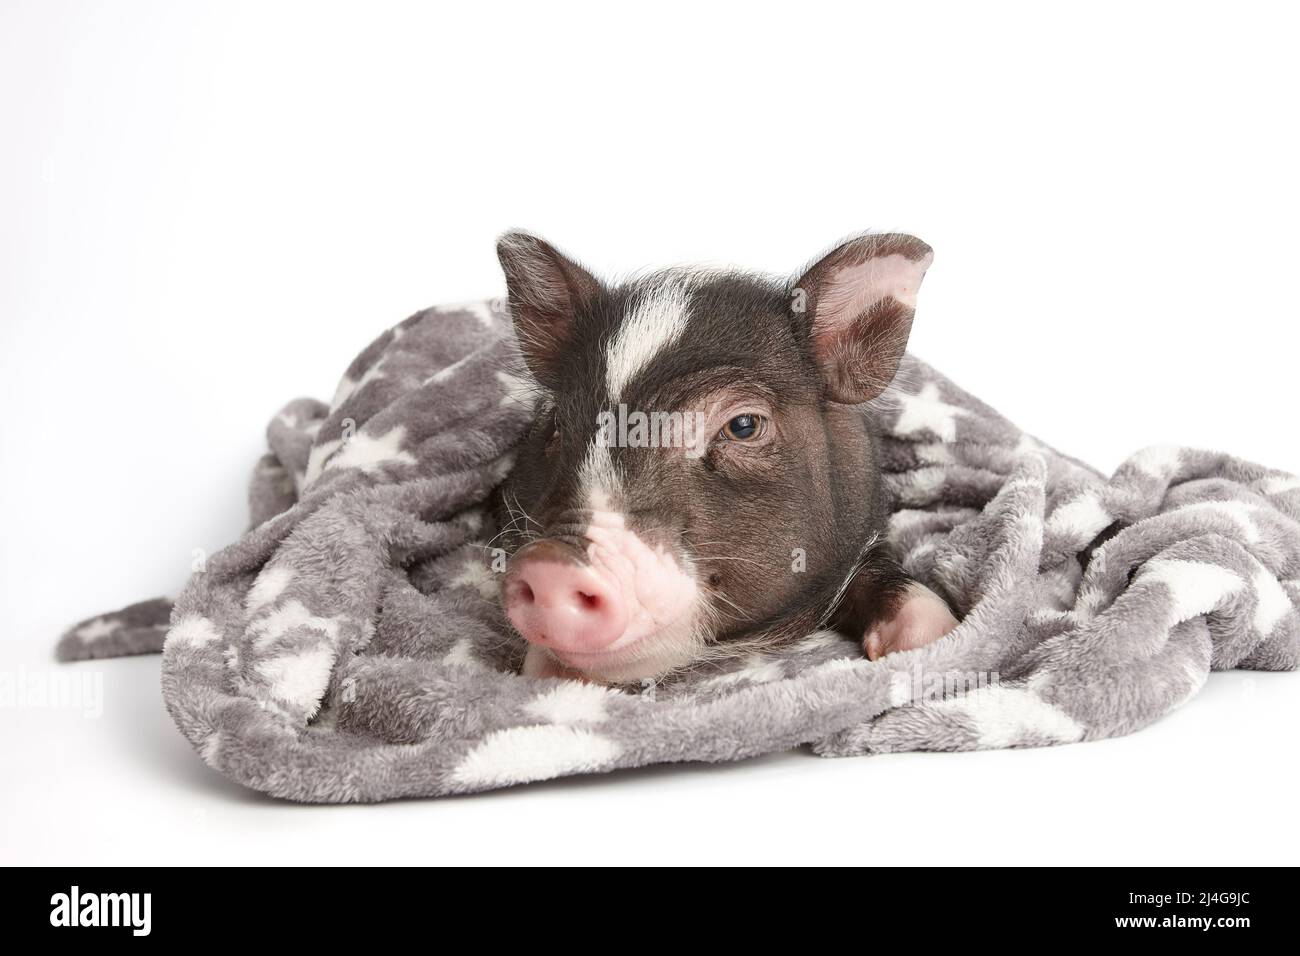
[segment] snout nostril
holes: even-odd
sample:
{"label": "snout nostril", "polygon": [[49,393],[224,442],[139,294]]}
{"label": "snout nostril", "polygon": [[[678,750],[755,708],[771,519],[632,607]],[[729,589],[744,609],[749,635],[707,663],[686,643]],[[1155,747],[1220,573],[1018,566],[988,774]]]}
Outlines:
{"label": "snout nostril", "polygon": [[531,585],[520,577],[507,583],[507,600],[510,605],[530,605],[535,603],[536,595]]}
{"label": "snout nostril", "polygon": [[611,573],[586,561],[581,553],[560,542],[546,539],[528,544],[513,556],[504,583],[504,609],[513,627],[525,640],[558,653],[595,653],[617,642],[627,631],[629,613],[620,581]]}

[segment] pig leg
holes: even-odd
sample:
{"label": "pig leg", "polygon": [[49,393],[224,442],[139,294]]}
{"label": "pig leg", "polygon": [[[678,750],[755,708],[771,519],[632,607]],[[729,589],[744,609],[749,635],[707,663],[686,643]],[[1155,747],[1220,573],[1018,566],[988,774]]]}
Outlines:
{"label": "pig leg", "polygon": [[869,660],[875,661],[887,654],[922,647],[948,634],[958,623],[945,602],[927,587],[916,582],[911,582],[890,616],[868,625],[863,640],[864,650]]}
{"label": "pig leg", "polygon": [[889,556],[878,554],[869,557],[860,569],[845,595],[832,622],[836,629],[855,637],[861,637],[866,656],[873,662],[888,654],[922,647],[946,635],[958,624],[945,601],[927,587],[912,579]]}

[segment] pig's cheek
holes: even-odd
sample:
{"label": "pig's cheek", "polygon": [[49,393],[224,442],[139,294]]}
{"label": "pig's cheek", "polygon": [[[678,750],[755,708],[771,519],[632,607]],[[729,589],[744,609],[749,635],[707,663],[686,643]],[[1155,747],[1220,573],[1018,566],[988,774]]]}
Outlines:
{"label": "pig's cheek", "polygon": [[646,550],[637,563],[635,579],[636,597],[639,606],[646,609],[651,618],[659,625],[671,624],[682,616],[694,602],[697,591],[694,577],[683,570],[672,556],[663,552]]}
{"label": "pig's cheek", "polygon": [[925,646],[945,636],[957,626],[957,622],[942,599],[922,585],[911,585],[905,599],[891,618],[877,623],[864,636],[864,650],[869,660],[877,660],[887,654],[910,650]]}
{"label": "pig's cheek", "polygon": [[618,582],[629,608],[629,622],[624,636],[616,645],[628,644],[658,632],[681,619],[690,609],[698,592],[694,578],[683,570],[669,553],[650,547],[633,532],[623,527],[621,521],[614,523],[605,521],[588,528],[587,535],[590,541],[588,559]]}

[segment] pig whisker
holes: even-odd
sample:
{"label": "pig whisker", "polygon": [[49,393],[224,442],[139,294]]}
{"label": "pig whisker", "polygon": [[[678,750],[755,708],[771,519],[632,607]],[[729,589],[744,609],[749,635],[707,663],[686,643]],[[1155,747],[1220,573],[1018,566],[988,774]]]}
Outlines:
{"label": "pig whisker", "polygon": [[750,615],[721,591],[717,589],[710,589],[709,593],[714,597],[734,610],[738,614],[740,622],[750,620]]}
{"label": "pig whisker", "polygon": [[693,559],[698,562],[732,561],[751,565],[761,570],[766,569],[762,563],[752,559],[736,555],[727,555],[706,553],[705,549],[712,547],[721,547],[734,546],[734,543],[722,541],[709,541],[705,542],[688,542],[694,551]]}
{"label": "pig whisker", "polygon": [[517,495],[509,495],[502,498],[513,498],[514,502],[512,507],[507,500],[507,506],[513,514],[517,512],[525,521],[524,534],[528,533],[528,524],[537,524],[540,531],[541,523],[532,517],[522,506],[519,502]]}
{"label": "pig whisker", "polygon": [[512,525],[503,530],[501,534],[503,535],[508,533],[514,535],[518,540],[518,548],[540,538],[540,533],[529,531],[526,529],[520,530]]}
{"label": "pig whisker", "polygon": [[522,533],[518,527],[518,524],[521,516],[503,499],[503,503],[507,510],[509,516],[509,520],[503,527],[500,533],[502,535],[509,533]]}
{"label": "pig whisker", "polygon": [[696,554],[694,559],[698,562],[706,562],[729,561],[737,562],[751,565],[762,570],[765,566],[755,560],[739,556],[713,555],[700,555]]}
{"label": "pig whisker", "polygon": [[497,532],[493,537],[483,544],[484,551],[491,551],[496,543],[504,536],[510,533],[514,530],[509,524]]}
{"label": "pig whisker", "polygon": [[706,549],[710,547],[720,546],[725,547],[735,547],[735,541],[715,540],[717,541],[705,541],[701,542],[693,541],[688,542],[692,547],[700,549]]}
{"label": "pig whisker", "polygon": [[818,628],[824,628],[833,619],[854,580],[865,563],[868,556],[880,541],[881,535],[876,532],[865,544],[861,549],[850,570],[841,583],[826,610],[818,621]]}
{"label": "pig whisker", "polygon": [[[509,519],[501,529],[484,547],[490,549],[497,540],[507,535],[517,535],[525,544],[540,537],[541,528],[540,523],[530,516],[524,508],[520,505],[516,496],[503,495],[501,501],[507,512]],[[529,523],[538,524],[538,530],[530,530]],[[523,521],[523,528],[519,526]]]}

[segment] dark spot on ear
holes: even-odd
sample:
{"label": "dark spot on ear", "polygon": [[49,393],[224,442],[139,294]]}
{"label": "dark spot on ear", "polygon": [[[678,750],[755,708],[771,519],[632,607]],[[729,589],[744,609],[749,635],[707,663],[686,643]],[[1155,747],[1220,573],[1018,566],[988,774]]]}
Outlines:
{"label": "dark spot on ear", "polygon": [[712,586],[716,586],[720,584],[722,580],[722,575],[717,572],[709,574],[708,583]]}

